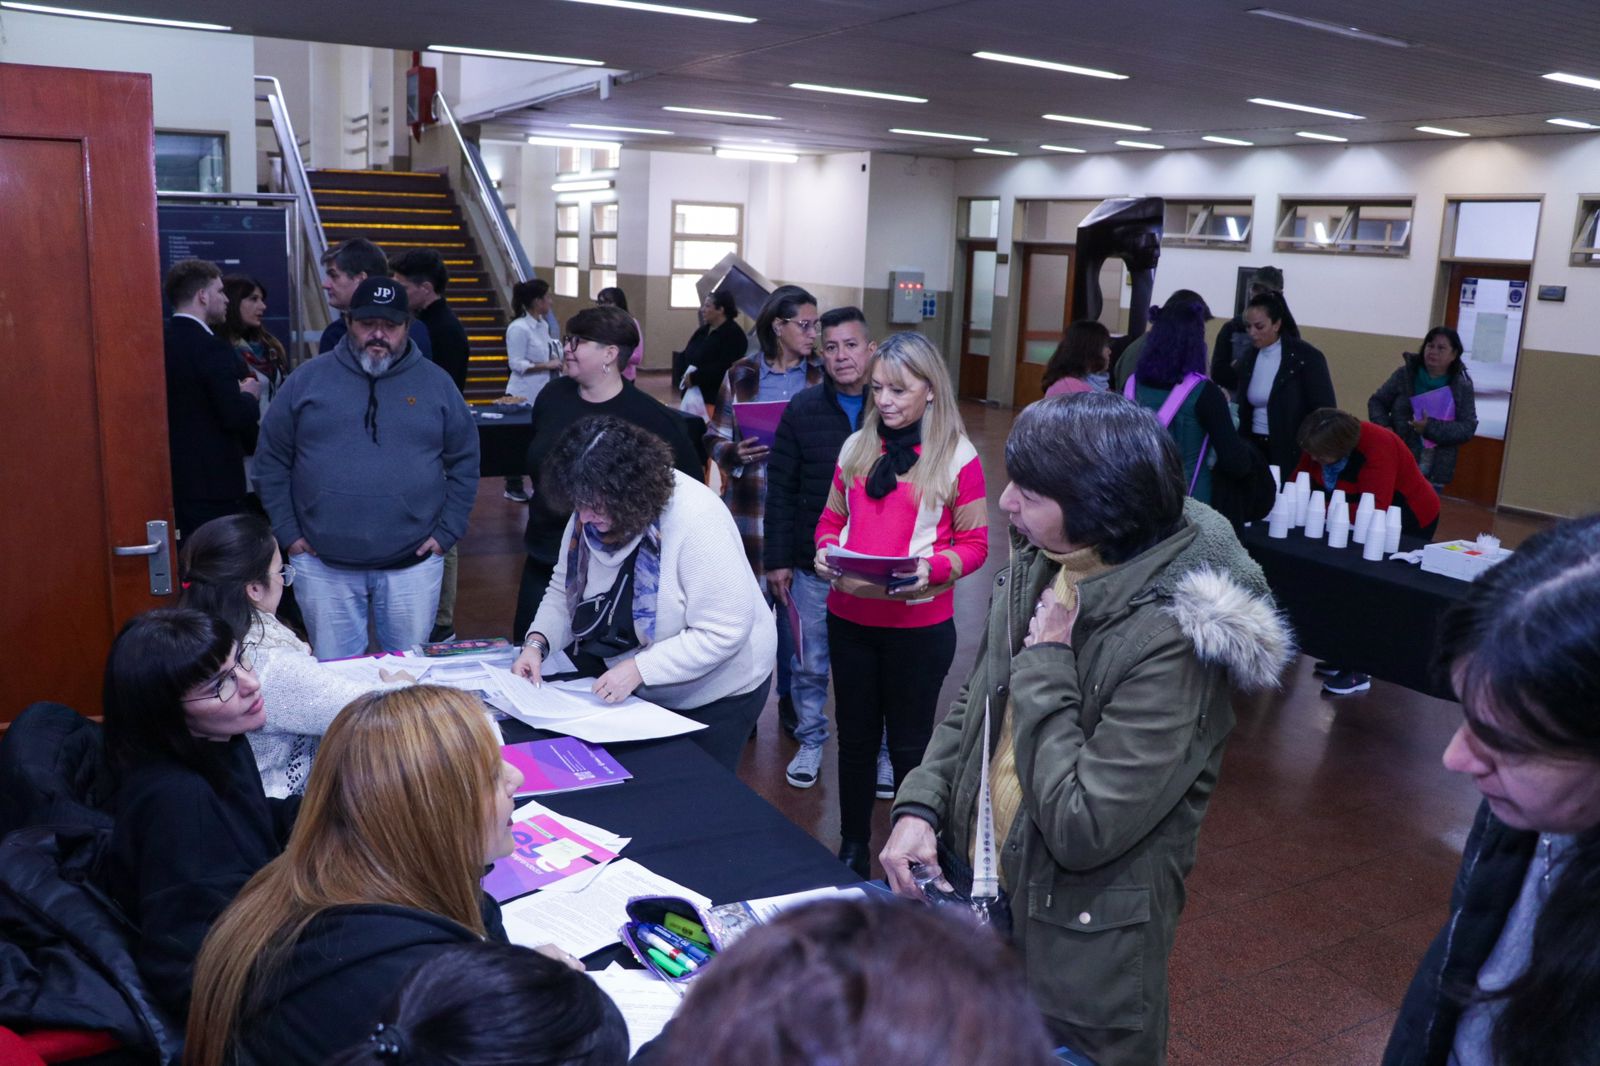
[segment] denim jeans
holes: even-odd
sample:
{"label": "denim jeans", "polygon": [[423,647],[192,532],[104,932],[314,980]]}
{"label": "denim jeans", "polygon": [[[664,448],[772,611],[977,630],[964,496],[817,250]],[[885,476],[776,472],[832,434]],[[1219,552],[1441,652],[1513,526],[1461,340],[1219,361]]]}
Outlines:
{"label": "denim jeans", "polygon": [[830,668],[827,625],[827,598],[830,586],[810,572],[794,569],[790,592],[800,620],[803,656],[796,654],[791,661],[791,693],[797,717],[796,738],[802,745],[820,745],[826,742],[829,732],[826,710]]}
{"label": "denim jeans", "polygon": [[297,575],[294,586],[315,655],[321,660],[365,655],[368,648],[369,616],[381,651],[400,651],[427,640],[434,623],[444,569],[444,557],[433,555],[412,567],[387,570],[348,569],[330,566],[308,552],[291,557]]}

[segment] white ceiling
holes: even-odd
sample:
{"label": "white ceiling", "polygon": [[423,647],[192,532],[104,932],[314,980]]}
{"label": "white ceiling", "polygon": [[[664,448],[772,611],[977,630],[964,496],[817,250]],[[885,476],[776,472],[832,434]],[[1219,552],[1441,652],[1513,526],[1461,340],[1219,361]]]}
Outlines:
{"label": "white ceiling", "polygon": [[[971,158],[973,145],[891,134],[894,126],[988,137],[985,147],[1042,156],[1041,143],[1112,152],[1119,137],[1184,148],[1209,147],[1200,136],[1215,133],[1266,145],[1307,144],[1296,131],[1336,134],[1354,143],[1434,138],[1412,127],[1437,124],[1479,136],[1561,133],[1544,120],[1558,115],[1600,123],[1600,91],[1542,80],[1551,70],[1600,77],[1600,5],[1593,0],[1542,0],[1526,5],[1487,0],[1114,0],[680,0],[760,19],[745,25],[547,0],[376,3],[371,0],[209,0],[200,16],[192,0],[54,0],[133,14],[218,20],[242,33],[410,50],[437,43],[594,58],[626,74],[604,102],[589,92],[500,116],[485,133],[566,132],[568,122],[589,122],[673,130],[675,138],[621,135],[627,143],[669,147],[766,140],[804,150],[886,150]],[[1332,21],[1414,42],[1403,50],[1246,14],[1255,5]],[[975,59],[980,49],[1126,73],[1126,81],[1102,80]],[[796,80],[928,97],[926,105],[859,99],[789,89]],[[1258,95],[1366,115],[1364,122],[1333,119],[1250,104]],[[1151,126],[1149,133],[1120,132],[1045,121],[1047,111]],[[664,112],[663,105],[777,114],[779,122],[718,119]]]}

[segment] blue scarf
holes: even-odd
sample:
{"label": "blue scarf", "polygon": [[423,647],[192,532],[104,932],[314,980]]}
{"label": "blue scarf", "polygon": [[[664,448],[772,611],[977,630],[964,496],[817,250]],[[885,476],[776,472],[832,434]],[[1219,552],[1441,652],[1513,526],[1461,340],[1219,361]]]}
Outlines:
{"label": "blue scarf", "polygon": [[[661,534],[659,519],[647,526],[635,557],[633,576],[632,614],[635,635],[642,649],[653,643],[659,581]],[[577,523],[568,544],[565,596],[569,619],[575,617],[579,603],[583,600],[591,552],[610,550],[598,532],[589,523]]]}

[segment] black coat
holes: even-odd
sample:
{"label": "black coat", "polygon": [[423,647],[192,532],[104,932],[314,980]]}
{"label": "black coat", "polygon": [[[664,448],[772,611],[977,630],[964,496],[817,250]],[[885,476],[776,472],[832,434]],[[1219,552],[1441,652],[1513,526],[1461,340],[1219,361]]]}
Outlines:
{"label": "black coat", "polygon": [[832,380],[825,377],[822,383],[802,390],[789,401],[777,428],[767,471],[767,492],[764,517],[763,570],[792,568],[810,571],[814,563],[816,527],[828,498],[842,446],[854,428],[839,402]]}
{"label": "black coat", "polygon": [[466,332],[445,298],[441,297],[417,314],[417,319],[426,327],[431,346],[430,359],[448,373],[460,391],[464,393],[470,357],[470,346]]}
{"label": "black coat", "polygon": [[708,410],[716,404],[724,377],[731,366],[748,353],[749,339],[734,319],[728,319],[713,330],[704,325],[699,327],[685,346],[683,357],[685,364],[697,367],[692,384],[700,390]]}
{"label": "black coat", "polygon": [[196,955],[213,922],[247,882],[266,863],[281,853],[301,798],[267,799],[248,740],[242,734],[218,745],[216,756],[223,774],[217,787],[197,770],[174,762],[152,762],[124,772],[114,800],[115,821],[106,875],[111,894],[138,930],[137,961],[146,983],[176,1017],[186,1017]]}
{"label": "black coat", "polygon": [[[383,904],[361,904],[332,908],[313,919],[291,950],[281,970],[271,978],[258,1008],[242,1020],[236,1044],[238,1066],[321,1062],[368,1037],[390,999],[411,972],[449,947],[478,939],[472,931],[444,917],[424,911]],[[506,941],[497,905],[484,896],[484,918],[490,940]]]}
{"label": "black coat", "polygon": [[247,493],[243,459],[255,450],[260,416],[258,400],[238,388],[247,371],[242,359],[223,338],[208,333],[196,320],[176,315],[167,321],[164,337],[168,427],[174,499],[180,508],[189,500],[223,501],[241,498]]}
{"label": "black coat", "polygon": [[[1240,380],[1239,366],[1253,347],[1249,339],[1247,326],[1242,317],[1235,317],[1224,324],[1217,335],[1212,355],[1210,377],[1218,386],[1231,391],[1236,389]],[[1300,331],[1286,301],[1284,307],[1284,316],[1280,324],[1281,335],[1300,338]]]}
{"label": "black coat", "polygon": [[[1303,340],[1286,334],[1280,335],[1282,358],[1268,396],[1268,460],[1286,474],[1294,468],[1299,459],[1298,433],[1304,418],[1316,409],[1338,406],[1326,359],[1318,349]],[[1250,434],[1254,410],[1247,397],[1259,350],[1252,347],[1238,365],[1238,381],[1235,397],[1238,406],[1240,433]]]}

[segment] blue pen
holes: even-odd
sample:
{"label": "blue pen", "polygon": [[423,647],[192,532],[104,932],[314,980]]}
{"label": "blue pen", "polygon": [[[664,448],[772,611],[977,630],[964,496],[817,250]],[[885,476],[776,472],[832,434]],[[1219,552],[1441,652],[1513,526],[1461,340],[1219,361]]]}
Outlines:
{"label": "blue pen", "polygon": [[639,937],[649,946],[658,950],[677,964],[691,971],[698,969],[702,963],[695,960],[660,936],[647,926],[640,925],[638,932]]}
{"label": "blue pen", "polygon": [[651,923],[644,923],[644,927],[688,955],[697,962],[703,963],[710,960],[712,953],[706,949],[662,926]]}

